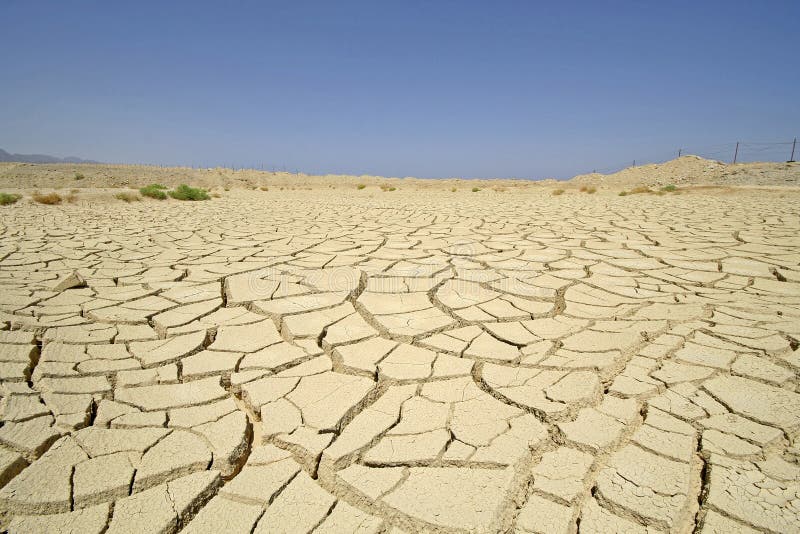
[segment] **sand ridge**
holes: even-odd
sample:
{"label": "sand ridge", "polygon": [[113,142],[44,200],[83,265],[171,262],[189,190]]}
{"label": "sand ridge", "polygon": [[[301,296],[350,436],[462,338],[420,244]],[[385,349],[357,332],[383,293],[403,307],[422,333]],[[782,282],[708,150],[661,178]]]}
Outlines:
{"label": "sand ridge", "polygon": [[261,171],[252,169],[165,167],[141,165],[0,163],[0,187],[5,189],[68,188],[138,188],[153,183],[159,183],[171,187],[186,183],[210,189],[257,188],[261,187],[306,189],[337,188],[351,189],[357,186],[430,190],[470,189],[474,187],[485,189],[504,189],[515,191],[541,187],[563,187],[576,189],[582,186],[594,186],[601,189],[617,191],[642,186],[658,188],[666,185],[687,186],[707,186],[800,187],[800,164],[795,162],[777,163],[766,162],[730,164],[688,155],[664,163],[643,165],[628,168],[612,174],[586,174],[562,181],[551,179],[467,179],[457,178],[425,179],[410,177],[386,177],[366,175],[311,175],[302,173]]}
{"label": "sand ridge", "polygon": [[547,189],[515,194],[356,190],[353,186],[313,191],[232,191],[206,202],[149,201],[44,206],[25,201],[0,209],[0,395],[0,512],[8,532],[546,532],[800,532],[800,468],[798,462],[800,340],[800,221],[794,192],[705,192],[680,195],[551,194]]}

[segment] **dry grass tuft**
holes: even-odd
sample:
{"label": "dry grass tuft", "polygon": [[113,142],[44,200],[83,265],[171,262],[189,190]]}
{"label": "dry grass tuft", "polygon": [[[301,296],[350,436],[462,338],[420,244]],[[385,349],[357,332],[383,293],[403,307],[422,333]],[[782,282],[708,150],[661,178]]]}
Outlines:
{"label": "dry grass tuft", "polygon": [[588,194],[592,194],[596,193],[597,189],[594,187],[588,187],[585,192]]}
{"label": "dry grass tuft", "polygon": [[364,184],[358,184],[357,187],[358,190],[362,190],[367,186]]}
{"label": "dry grass tuft", "polygon": [[140,201],[143,199],[136,192],[130,191],[116,193],[115,198],[121,200],[128,203],[133,202]]}
{"label": "dry grass tuft", "polygon": [[566,191],[563,189],[556,189],[552,191],[552,195],[554,196],[558,196],[563,194]]}
{"label": "dry grass tuft", "polygon": [[480,188],[476,187],[473,187],[472,190],[472,192],[476,192],[480,191]]}
{"label": "dry grass tuft", "polygon": [[60,204],[64,199],[57,193],[42,194],[34,191],[31,198],[36,202],[42,204],[49,205],[53,205]]}
{"label": "dry grass tuft", "polygon": [[630,194],[638,194],[651,193],[653,192],[649,187],[645,186],[637,186],[630,191]]}
{"label": "dry grass tuft", "polygon": [[267,186],[263,186],[259,188],[261,189],[259,190],[264,191],[269,191],[269,188]]}

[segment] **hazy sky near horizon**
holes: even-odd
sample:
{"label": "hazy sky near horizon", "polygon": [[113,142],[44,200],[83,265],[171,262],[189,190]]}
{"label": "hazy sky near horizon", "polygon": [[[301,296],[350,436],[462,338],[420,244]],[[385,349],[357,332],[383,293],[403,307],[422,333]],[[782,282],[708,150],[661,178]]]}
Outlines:
{"label": "hazy sky near horizon", "polygon": [[1,0],[3,64],[0,80],[0,147],[11,152],[75,156],[105,161],[195,165],[260,166],[308,172],[431,177],[568,177],[578,173],[615,166],[631,160],[666,159],[679,147],[722,157],[734,141],[787,141],[800,134],[800,1],[543,2],[516,1],[280,2],[138,1],[134,2]]}

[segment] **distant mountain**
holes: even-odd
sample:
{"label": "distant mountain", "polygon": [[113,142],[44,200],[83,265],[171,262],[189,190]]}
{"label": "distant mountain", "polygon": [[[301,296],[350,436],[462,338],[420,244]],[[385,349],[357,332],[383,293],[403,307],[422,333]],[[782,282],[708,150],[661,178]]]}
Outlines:
{"label": "distant mountain", "polygon": [[12,154],[0,148],[0,162],[15,162],[38,163],[100,163],[92,160],[85,160],[80,158],[72,157],[61,158],[49,155],[35,154]]}

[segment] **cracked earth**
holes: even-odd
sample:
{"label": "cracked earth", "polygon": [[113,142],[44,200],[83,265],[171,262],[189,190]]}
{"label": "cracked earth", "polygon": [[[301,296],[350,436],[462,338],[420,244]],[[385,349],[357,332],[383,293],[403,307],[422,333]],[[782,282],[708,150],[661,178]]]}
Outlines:
{"label": "cracked earth", "polygon": [[800,366],[800,219],[795,205],[774,193],[696,194],[668,197],[508,195],[480,198],[408,193],[372,198],[331,191],[277,194],[246,193],[204,203],[146,202],[131,205],[4,208],[0,213],[0,395],[0,510],[4,529],[14,533],[211,533],[297,533],[512,532],[535,533],[800,532],[800,395],[797,391]]}

